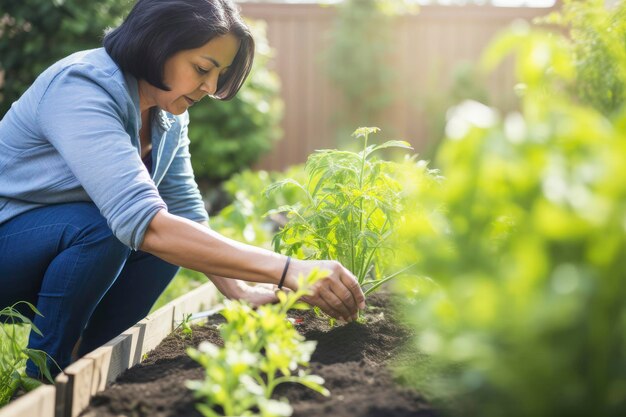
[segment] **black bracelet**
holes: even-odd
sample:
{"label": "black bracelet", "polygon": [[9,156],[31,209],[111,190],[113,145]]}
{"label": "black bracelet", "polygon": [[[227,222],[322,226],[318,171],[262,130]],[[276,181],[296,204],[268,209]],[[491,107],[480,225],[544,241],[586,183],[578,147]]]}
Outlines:
{"label": "black bracelet", "polygon": [[289,266],[291,259],[290,255],[289,257],[288,255],[287,259],[280,281],[278,285],[278,289],[282,289],[283,285]]}

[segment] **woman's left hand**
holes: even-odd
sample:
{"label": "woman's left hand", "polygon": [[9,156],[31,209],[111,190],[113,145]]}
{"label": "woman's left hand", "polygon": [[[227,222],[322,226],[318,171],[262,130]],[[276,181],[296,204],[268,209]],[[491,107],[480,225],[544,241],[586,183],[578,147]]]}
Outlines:
{"label": "woman's left hand", "polygon": [[242,281],[238,281],[239,291],[240,293],[230,299],[242,300],[248,302],[251,306],[256,307],[266,304],[279,302],[275,292],[277,288],[275,285],[269,284],[260,284],[250,285]]}
{"label": "woman's left hand", "polygon": [[216,276],[210,276],[211,281],[215,284],[218,290],[227,298],[233,300],[241,300],[246,302],[255,307],[265,304],[279,302],[275,293],[277,286],[270,284],[260,284],[250,285],[245,282],[240,280],[227,278]]}

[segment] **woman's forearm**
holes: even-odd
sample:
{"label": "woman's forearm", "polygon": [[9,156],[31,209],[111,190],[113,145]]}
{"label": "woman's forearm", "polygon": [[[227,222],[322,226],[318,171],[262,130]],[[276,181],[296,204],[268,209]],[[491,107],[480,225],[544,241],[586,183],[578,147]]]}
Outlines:
{"label": "woman's forearm", "polygon": [[[204,226],[186,219],[170,214],[166,210],[161,210],[155,215],[150,224],[144,238],[141,249],[174,264],[210,275],[225,276],[253,282],[277,283],[280,279],[285,263],[286,257],[268,250],[241,243],[225,237]],[[290,287],[287,281],[285,286]]]}

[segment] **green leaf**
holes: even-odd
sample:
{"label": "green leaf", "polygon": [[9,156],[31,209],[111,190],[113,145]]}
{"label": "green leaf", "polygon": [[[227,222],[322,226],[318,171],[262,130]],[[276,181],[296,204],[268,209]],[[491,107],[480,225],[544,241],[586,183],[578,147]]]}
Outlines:
{"label": "green leaf", "polygon": [[323,387],[324,379],[316,375],[306,375],[304,376],[300,376],[296,378],[294,382],[297,382],[317,392],[326,397],[330,396],[330,391]]}
{"label": "green leaf", "polygon": [[357,129],[352,133],[352,136],[356,138],[369,136],[369,134],[376,133],[380,131],[380,128],[376,127],[361,127]]}
{"label": "green leaf", "polygon": [[409,142],[400,140],[391,140],[393,141],[388,141],[380,145],[373,147],[372,151],[367,153],[370,154],[376,151],[387,148],[400,148],[404,149],[413,150],[412,146]]}
{"label": "green leaf", "polygon": [[54,383],[51,373],[47,364],[47,358],[48,356],[44,351],[26,348],[22,350],[28,357],[37,367],[41,373],[49,382]]}
{"label": "green leaf", "polygon": [[28,392],[32,391],[42,385],[42,382],[36,379],[26,376],[22,376],[21,379],[21,385],[24,390]]}

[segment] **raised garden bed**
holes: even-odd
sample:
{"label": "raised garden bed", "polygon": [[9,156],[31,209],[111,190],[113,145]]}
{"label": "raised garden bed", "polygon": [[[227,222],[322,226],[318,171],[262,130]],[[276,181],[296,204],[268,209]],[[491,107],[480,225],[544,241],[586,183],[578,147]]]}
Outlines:
{"label": "raised garden bed", "polygon": [[[417,392],[404,388],[397,384],[387,366],[401,351],[404,343],[410,336],[407,330],[397,324],[392,311],[388,307],[388,295],[377,294],[369,298],[365,324],[353,323],[330,328],[326,320],[315,316],[312,311],[300,312],[292,317],[302,319],[299,331],[310,340],[318,340],[318,345],[311,362],[311,371],[327,380],[325,385],[330,391],[332,396],[326,398],[297,384],[283,384],[277,389],[276,396],[288,398],[294,409],[294,416],[399,416],[433,416],[438,414]],[[149,353],[145,361],[122,374],[112,386],[94,397],[88,409],[81,415],[86,417],[105,416],[161,417],[170,416],[202,416],[196,409],[192,392],[185,387],[186,380],[203,378],[203,369],[186,355],[185,348],[192,345],[197,346],[203,339],[221,345],[217,326],[222,320],[220,316],[214,316],[203,326],[196,326],[190,339],[175,333],[166,338],[156,349]]]}
{"label": "raised garden bed", "polygon": [[185,315],[207,309],[216,303],[217,292],[213,284],[208,283],[169,303],[104,345],[83,357],[68,367],[56,378],[54,386],[44,385],[24,395],[0,409],[0,417],[76,417],[87,407],[93,395],[103,390],[123,372],[146,358],[145,354],[155,348],[164,338],[170,334]]}

